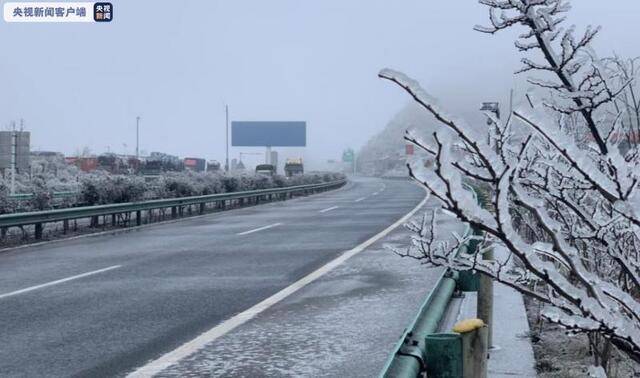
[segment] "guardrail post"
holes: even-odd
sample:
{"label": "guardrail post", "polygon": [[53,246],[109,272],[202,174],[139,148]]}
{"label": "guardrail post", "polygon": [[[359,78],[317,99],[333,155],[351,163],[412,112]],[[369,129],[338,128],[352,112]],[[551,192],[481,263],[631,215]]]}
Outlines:
{"label": "guardrail post", "polygon": [[200,203],[199,208],[199,212],[200,214],[204,214],[206,206],[206,203],[202,202],[204,203]]}
{"label": "guardrail post", "polygon": [[139,226],[142,224],[142,215],[140,210],[139,210],[137,211],[136,212],[136,225]]}
{"label": "guardrail post", "polygon": [[6,237],[7,233],[7,229],[6,227],[2,227],[1,229],[0,227],[0,240],[4,240]]}
{"label": "guardrail post", "polygon": [[111,224],[114,228],[117,224],[117,215],[115,214],[111,214]]}
{"label": "guardrail post", "polygon": [[43,224],[41,223],[36,223],[35,226],[35,239],[37,240],[41,240],[43,235]]}
{"label": "guardrail post", "polygon": [[69,230],[69,220],[65,219],[64,221],[63,219],[63,234],[67,234]]}
{"label": "guardrail post", "polygon": [[449,377],[453,378],[462,377],[463,372],[462,349],[462,339],[459,334],[451,333],[442,333],[440,334],[433,334],[427,335],[425,340],[426,362],[425,360],[427,377],[432,378],[440,378]]}
{"label": "guardrail post", "polygon": [[[479,283],[479,273],[471,270],[467,270],[458,272],[457,289],[461,291],[476,292],[478,291]],[[472,240],[465,245],[463,245],[459,251],[460,254],[471,255],[476,252],[472,249],[473,247]]]}
{"label": "guardrail post", "polygon": [[177,217],[177,208],[178,207],[175,206],[171,207],[171,215],[172,219],[178,218]]}
{"label": "guardrail post", "polygon": [[[480,273],[479,280],[477,298],[477,317],[483,320],[488,327],[487,334],[488,344],[489,348],[493,346],[492,342],[493,318],[493,279],[486,275]],[[484,260],[493,260],[493,249],[488,250],[484,255]]]}
{"label": "guardrail post", "polygon": [[478,319],[468,319],[460,322],[455,325],[453,331],[460,334],[462,342],[462,356],[463,378],[487,378],[487,373],[488,345],[487,341],[488,333],[488,329],[482,320]]}

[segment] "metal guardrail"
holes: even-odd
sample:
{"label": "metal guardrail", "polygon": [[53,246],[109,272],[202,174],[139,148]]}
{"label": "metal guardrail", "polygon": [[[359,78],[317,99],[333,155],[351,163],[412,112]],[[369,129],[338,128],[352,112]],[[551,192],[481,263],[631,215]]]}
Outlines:
{"label": "metal guardrail", "polygon": [[380,376],[385,378],[398,377],[417,377],[426,370],[426,336],[436,332],[438,326],[454,293],[456,286],[456,280],[451,272],[445,271],[439,279],[436,285],[422,305],[418,313],[395,347],[395,351],[385,365]]}
{"label": "metal guardrail", "polygon": [[[51,193],[53,199],[66,198],[76,196],[80,194],[79,192],[71,191],[64,191],[60,192],[55,192]],[[19,193],[17,194],[10,195],[7,197],[11,200],[15,200],[19,201],[24,200],[29,200],[33,198],[35,194],[31,193]]]}
{"label": "metal guardrail", "polygon": [[[381,378],[413,378],[421,376],[426,370],[427,352],[426,339],[427,335],[436,333],[438,327],[456,290],[459,286],[460,277],[456,272],[445,270],[428,296],[421,306],[418,313],[395,346],[394,351],[387,361],[380,375]],[[472,194],[479,204],[479,196],[471,186],[465,185]],[[457,254],[475,246],[465,244],[458,249]],[[473,231],[467,224],[464,234],[466,239]]]}
{"label": "metal guardrail", "polygon": [[291,196],[295,193],[307,193],[326,190],[339,187],[345,184],[346,180],[333,181],[335,182],[294,186],[281,188],[225,193],[209,195],[164,199],[125,203],[67,208],[51,210],[8,214],[0,215],[0,228],[4,233],[8,227],[20,227],[28,225],[35,225],[35,239],[41,239],[43,224],[54,222],[64,222],[65,233],[68,229],[68,221],[83,218],[90,218],[109,215],[113,216],[113,224],[117,214],[135,213],[137,225],[141,224],[141,212],[157,209],[171,208],[172,218],[177,218],[179,209],[193,205],[200,205],[200,213],[204,212],[206,204],[231,200],[254,200],[255,203],[259,203],[261,198],[276,196]]}

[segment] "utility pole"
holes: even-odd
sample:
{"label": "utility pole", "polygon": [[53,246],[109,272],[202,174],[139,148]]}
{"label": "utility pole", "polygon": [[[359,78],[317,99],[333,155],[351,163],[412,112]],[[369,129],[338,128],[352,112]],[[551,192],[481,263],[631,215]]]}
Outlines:
{"label": "utility pole", "polygon": [[[487,344],[489,349],[493,348],[493,332],[494,328],[493,315],[493,304],[494,294],[493,279],[483,274],[479,274],[478,281],[477,300],[476,313],[478,318],[483,320],[488,327],[487,332]],[[493,113],[498,121],[500,119],[500,108],[498,102],[483,102],[481,110]],[[484,261],[490,264],[494,259],[494,251],[492,247],[480,256]],[[488,126],[494,125],[496,138],[495,147],[497,154],[500,149],[498,142],[498,131],[497,126],[493,120],[488,117],[487,122]],[[488,134],[489,136],[489,143],[491,143],[491,129]],[[479,250],[474,252],[479,254]]]}
{"label": "utility pole", "polygon": [[[480,110],[492,113],[496,116],[496,119],[500,120],[500,108],[498,102],[483,102]],[[493,120],[489,117],[487,117],[487,125],[489,126],[493,125],[495,129],[491,130],[487,133],[488,143],[491,144],[492,134],[495,134],[496,139],[496,143],[495,148],[497,153],[499,148],[497,141],[498,132],[497,125],[494,124]]]}
{"label": "utility pole", "polygon": [[141,117],[137,115],[136,120],[136,160],[139,160],[139,122]]}
{"label": "utility pole", "polygon": [[226,123],[225,146],[226,148],[225,171],[225,172],[229,172],[229,109],[228,105],[225,105]]}

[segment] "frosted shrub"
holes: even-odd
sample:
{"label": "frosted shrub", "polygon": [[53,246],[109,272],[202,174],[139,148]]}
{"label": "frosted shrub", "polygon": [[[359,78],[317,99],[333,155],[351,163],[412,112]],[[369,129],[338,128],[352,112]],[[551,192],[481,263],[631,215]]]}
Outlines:
{"label": "frosted shrub", "polygon": [[[31,200],[24,202],[9,199],[9,191],[7,181],[0,178],[0,213],[19,211],[28,211],[49,209],[53,207],[66,207],[82,205],[94,205],[131,202],[154,199],[207,195],[221,193],[265,189],[337,180],[341,176],[336,174],[320,175],[315,174],[299,176],[292,180],[279,176],[269,176],[244,173],[185,172],[167,172],[157,177],[146,180],[141,176],[133,175],[118,175],[99,170],[91,173],[84,173],[71,166],[61,166],[55,162],[44,160],[38,163],[34,171],[38,172],[31,177],[25,174],[18,176],[16,183],[16,192],[36,194]],[[66,196],[62,198],[54,198],[54,192],[77,192],[78,196]]]}
{"label": "frosted shrub", "polygon": [[35,210],[46,210],[51,208],[51,195],[50,190],[47,184],[46,178],[42,176],[37,176],[31,179],[31,191],[33,194],[33,196],[29,202],[31,208]]}
{"label": "frosted shrub", "polygon": [[9,200],[9,195],[10,191],[7,183],[4,179],[0,177],[0,214],[9,213],[13,211],[13,209]]}
{"label": "frosted shrub", "polygon": [[144,179],[138,176],[112,175],[105,172],[96,172],[96,173],[85,175],[82,180],[81,198],[84,203],[88,205],[134,202],[142,200],[145,194],[146,186]]}

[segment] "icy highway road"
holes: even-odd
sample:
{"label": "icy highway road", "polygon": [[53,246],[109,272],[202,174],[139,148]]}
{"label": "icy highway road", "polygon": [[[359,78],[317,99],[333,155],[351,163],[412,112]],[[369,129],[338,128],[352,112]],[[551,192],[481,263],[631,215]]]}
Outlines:
{"label": "icy highway road", "polygon": [[[357,320],[356,313],[350,314],[349,304],[325,303],[316,299],[305,311],[270,316],[282,306],[290,306],[292,302],[303,303],[310,290],[322,290],[322,279],[296,292],[292,285],[388,228],[424,200],[425,192],[415,184],[402,180],[354,179],[342,189],[313,196],[187,219],[173,223],[153,225],[125,233],[74,239],[0,253],[0,376],[124,376],[134,371],[143,375],[160,373],[169,357],[188,352],[192,362],[175,366],[160,375],[289,375],[293,371],[271,359],[292,349],[299,352],[302,344],[313,350],[318,337],[338,362],[345,357],[339,348],[331,350],[345,335],[319,335],[304,329],[297,314],[306,318],[332,308],[341,313],[345,327],[355,328],[358,334],[373,332]],[[380,252],[365,261],[367,250],[320,278],[343,274],[343,284],[333,282],[330,286],[335,293],[349,291],[355,263],[363,269],[372,263],[379,273],[371,275],[368,286],[382,292],[397,290],[398,303],[388,303],[395,316],[385,317],[390,325],[378,324],[387,332],[374,365],[378,369],[387,353],[415,312],[437,275],[373,245]],[[214,355],[224,357],[222,363],[234,363],[234,357],[247,356],[242,345],[234,343],[243,337],[259,335],[270,350],[253,351],[250,370],[210,365],[211,355],[196,356],[207,351],[205,339],[196,340],[202,334],[216,341],[214,348],[233,346]],[[425,280],[417,283],[403,281],[406,268]],[[326,375],[345,375],[347,362],[335,365]],[[295,375],[318,372],[297,368]],[[406,265],[383,271],[398,261]],[[359,356],[362,360],[372,359],[365,354]],[[274,293],[282,296],[273,302]]]}

